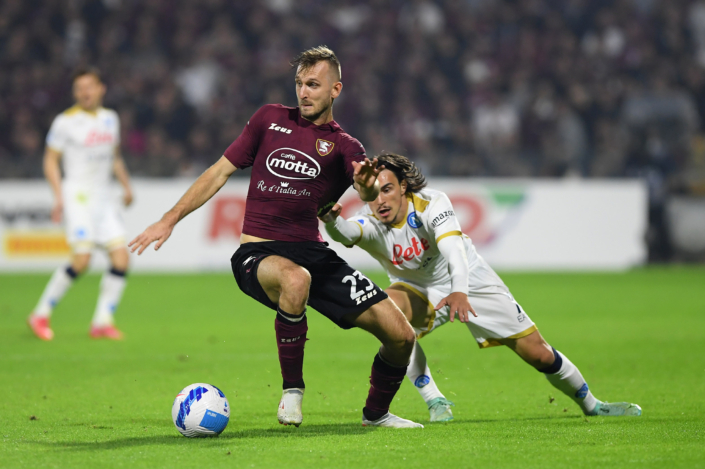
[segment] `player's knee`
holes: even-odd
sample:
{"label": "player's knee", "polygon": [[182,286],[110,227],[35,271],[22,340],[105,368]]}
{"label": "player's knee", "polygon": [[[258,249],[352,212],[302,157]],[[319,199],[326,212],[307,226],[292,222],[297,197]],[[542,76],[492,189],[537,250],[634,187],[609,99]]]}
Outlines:
{"label": "player's knee", "polygon": [[286,269],[282,274],[284,278],[282,282],[282,288],[294,292],[305,292],[307,295],[311,282],[311,277],[308,271],[301,267]]}
{"label": "player's knee", "polygon": [[[281,273],[283,278],[281,282],[282,294],[289,302],[305,307],[308,297],[311,281],[310,273],[305,269],[301,267],[287,269]],[[297,312],[292,311],[291,314],[296,314]]]}
{"label": "player's knee", "polygon": [[527,355],[525,358],[529,363],[537,369],[541,370],[550,367],[554,363],[555,359],[552,349],[541,346],[537,346],[528,351]]}
{"label": "player's knee", "polygon": [[416,341],[416,337],[413,329],[409,327],[404,337],[403,342],[403,348],[404,352],[408,352],[409,356],[410,356],[413,350]]}
{"label": "player's knee", "polygon": [[125,262],[112,262],[111,264],[111,268],[115,270],[123,272],[127,272],[127,271],[129,267],[129,262],[127,261],[123,261]]}
{"label": "player's knee", "polygon": [[125,251],[124,255],[115,255],[111,256],[111,264],[114,269],[121,271],[127,271],[129,267],[129,257]]}
{"label": "player's knee", "polygon": [[73,258],[71,263],[71,267],[76,274],[80,274],[84,272],[88,268],[90,261],[90,254],[84,255],[78,255]]}
{"label": "player's knee", "polygon": [[412,328],[407,325],[409,327],[403,327],[400,333],[396,338],[395,343],[395,348],[400,352],[409,356],[411,355],[416,339],[415,334]]}

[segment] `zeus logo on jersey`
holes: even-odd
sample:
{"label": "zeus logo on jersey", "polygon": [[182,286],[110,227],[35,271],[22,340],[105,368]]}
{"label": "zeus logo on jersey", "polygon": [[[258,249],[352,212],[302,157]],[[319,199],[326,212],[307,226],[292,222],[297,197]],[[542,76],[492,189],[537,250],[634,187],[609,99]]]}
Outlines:
{"label": "zeus logo on jersey", "polygon": [[432,220],[431,225],[434,228],[444,223],[451,217],[455,216],[455,214],[453,210],[449,210],[443,212],[438,215]]}
{"label": "zeus logo on jersey", "polygon": [[430,248],[430,242],[422,237],[420,242],[414,237],[412,237],[412,247],[408,247],[405,249],[399,244],[394,244],[393,249],[393,258],[391,261],[393,265],[400,265],[405,261],[410,261]]}
{"label": "zeus logo on jersey", "polygon": [[266,168],[273,174],[281,178],[297,180],[314,179],[319,175],[321,170],[318,162],[313,158],[298,150],[290,148],[280,148],[269,154],[266,161]]}
{"label": "zeus logo on jersey", "polygon": [[283,127],[279,126],[275,123],[271,123],[270,128],[269,126],[268,130],[273,130],[288,134],[292,134],[292,130],[291,129],[287,129]]}

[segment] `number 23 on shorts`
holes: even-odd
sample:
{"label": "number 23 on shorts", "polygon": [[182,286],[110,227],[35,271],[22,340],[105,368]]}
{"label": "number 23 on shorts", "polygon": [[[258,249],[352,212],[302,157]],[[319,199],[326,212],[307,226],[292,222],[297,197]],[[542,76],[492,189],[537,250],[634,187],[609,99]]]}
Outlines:
{"label": "number 23 on shorts", "polygon": [[[377,294],[377,290],[374,289],[375,285],[365,276],[360,272],[356,270],[352,275],[347,275],[342,279],[342,283],[350,283],[350,296],[352,300],[355,300],[357,305],[358,305]],[[366,280],[367,284],[364,289],[358,290],[357,285],[358,280],[361,282]]]}

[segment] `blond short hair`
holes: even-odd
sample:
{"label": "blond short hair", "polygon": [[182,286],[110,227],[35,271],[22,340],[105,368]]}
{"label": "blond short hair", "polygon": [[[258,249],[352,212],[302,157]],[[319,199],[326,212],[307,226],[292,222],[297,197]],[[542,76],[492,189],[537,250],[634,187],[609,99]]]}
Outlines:
{"label": "blond short hair", "polygon": [[332,69],[337,72],[337,79],[340,80],[341,76],[341,67],[340,62],[335,54],[331,49],[324,45],[311,48],[302,52],[290,62],[292,68],[306,70],[314,66],[320,62],[328,62]]}

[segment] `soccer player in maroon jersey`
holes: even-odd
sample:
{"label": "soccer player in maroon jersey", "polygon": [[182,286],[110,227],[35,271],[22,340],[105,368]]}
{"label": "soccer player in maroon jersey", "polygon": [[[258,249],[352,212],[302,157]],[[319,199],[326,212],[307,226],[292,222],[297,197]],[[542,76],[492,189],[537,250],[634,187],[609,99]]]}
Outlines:
{"label": "soccer player in maroon jersey", "polygon": [[291,64],[296,68],[295,82],[299,107],[295,108],[274,104],[262,106],[251,118],[241,134],[218,161],[201,175],[174,207],[129,244],[139,255],[154,241],[156,251],[167,240],[177,222],[209,200],[224,184],[236,169],[253,168],[247,200],[240,246],[231,259],[234,276],[241,290],[276,312],[275,329],[283,382],[283,392],[278,411],[279,423],[298,425],[302,422],[301,404],[305,387],[302,369],[307,329],[306,308],[307,303],[342,328],[360,327],[376,336],[382,344],[373,362],[370,381],[371,385],[362,418],[363,425],[402,428],[423,426],[389,413],[389,407],[405,375],[415,340],[414,332],[402,313],[380,288],[329,249],[318,231],[318,215],[326,213],[352,183],[363,201],[375,200],[379,192],[377,160],[369,161],[361,144],[345,132],[333,119],[332,106],[342,89],[340,63],[331,49],[321,46],[302,52]]}

